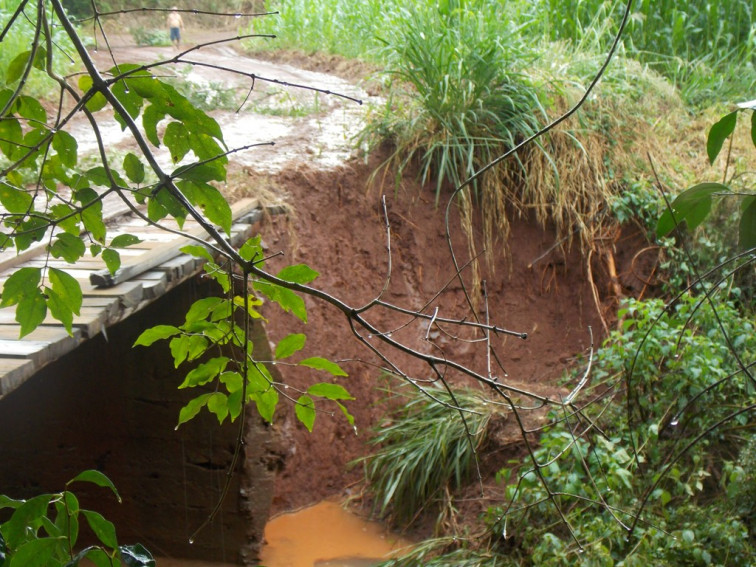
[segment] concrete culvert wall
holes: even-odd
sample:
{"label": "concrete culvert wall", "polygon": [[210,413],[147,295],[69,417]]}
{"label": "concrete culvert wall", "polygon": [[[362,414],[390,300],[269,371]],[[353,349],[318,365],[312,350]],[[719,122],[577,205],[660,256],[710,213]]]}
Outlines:
{"label": "concrete culvert wall", "polygon": [[[62,490],[66,481],[85,469],[102,470],[116,485],[124,501],[120,505],[108,490],[83,484],[73,487],[84,507],[98,511],[115,524],[120,544],[142,543],[156,555],[240,563],[253,561],[259,553],[272,496],[275,469],[278,465],[270,429],[262,423],[254,407],[248,407],[243,454],[224,504],[214,521],[189,545],[189,536],[205,520],[220,496],[237,441],[239,421],[219,426],[217,419],[203,410],[197,418],[175,430],[180,408],[198,393],[196,389],[177,390],[188,369],[175,370],[166,340],[149,347],[130,348],[144,328],[159,324],[180,324],[191,302],[216,291],[211,284],[192,279],[122,323],[108,329],[108,341],[101,334],[40,371],[18,389],[0,401],[0,492],[19,499]],[[261,358],[270,349],[262,327],[255,327],[255,351]]]}

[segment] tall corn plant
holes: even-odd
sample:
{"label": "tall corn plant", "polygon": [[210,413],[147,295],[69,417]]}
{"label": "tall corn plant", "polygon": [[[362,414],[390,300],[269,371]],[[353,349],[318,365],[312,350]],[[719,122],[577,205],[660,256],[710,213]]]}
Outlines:
{"label": "tall corn plant", "polygon": [[[269,0],[264,4],[268,11],[277,12],[276,16],[257,19],[253,22],[255,33],[270,33],[276,35],[277,41],[267,46],[283,46],[314,51],[333,53],[353,58],[369,58],[370,52],[378,46],[376,38],[379,30],[385,28],[390,17],[397,9],[399,2],[395,0],[365,0],[358,3],[351,0]],[[255,43],[256,49],[261,47]]]}
{"label": "tall corn plant", "polygon": [[[751,92],[756,85],[753,65],[756,54],[756,4],[751,0],[711,0],[704,2],[689,0],[639,0],[623,39],[627,52],[674,81],[690,104],[701,106],[710,101],[718,101],[741,97],[743,92]],[[616,0],[541,0],[528,5],[532,17],[537,20],[539,29],[553,40],[567,40],[576,44],[590,43],[603,50],[611,42],[621,16],[623,2]]]}

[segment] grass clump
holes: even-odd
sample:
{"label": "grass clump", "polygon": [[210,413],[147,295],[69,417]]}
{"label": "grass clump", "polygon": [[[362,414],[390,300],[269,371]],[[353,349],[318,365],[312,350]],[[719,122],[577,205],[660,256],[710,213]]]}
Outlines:
{"label": "grass clump", "polygon": [[422,389],[409,385],[402,385],[387,401],[392,408],[387,417],[375,430],[371,443],[377,450],[364,461],[366,474],[377,511],[383,516],[388,515],[396,522],[407,524],[424,512],[433,509],[441,511],[437,520],[442,521],[446,510],[451,504],[448,496],[467,480],[474,464],[475,452],[485,443],[487,427],[494,413],[493,408],[480,393],[470,390],[456,390],[453,396],[442,386],[429,386]]}

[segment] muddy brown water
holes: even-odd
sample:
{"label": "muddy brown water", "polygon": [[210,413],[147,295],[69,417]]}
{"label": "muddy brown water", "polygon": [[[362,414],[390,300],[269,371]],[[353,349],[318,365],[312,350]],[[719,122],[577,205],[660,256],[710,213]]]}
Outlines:
{"label": "muddy brown water", "polygon": [[[326,501],[298,511],[280,515],[270,520],[265,529],[266,544],[263,548],[259,565],[266,567],[371,567],[411,543],[389,532],[379,523],[367,521],[353,514],[335,502]],[[164,558],[157,558],[157,567],[236,567],[231,564]]]}

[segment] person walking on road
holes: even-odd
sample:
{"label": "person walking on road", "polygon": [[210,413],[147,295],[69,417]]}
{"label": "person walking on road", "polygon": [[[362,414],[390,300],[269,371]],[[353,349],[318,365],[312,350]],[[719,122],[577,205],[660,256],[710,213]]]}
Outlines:
{"label": "person walking on road", "polygon": [[184,28],[184,23],[176,5],[168,15],[167,19],[167,23],[170,30],[170,39],[173,45],[178,49],[180,48],[181,32]]}

